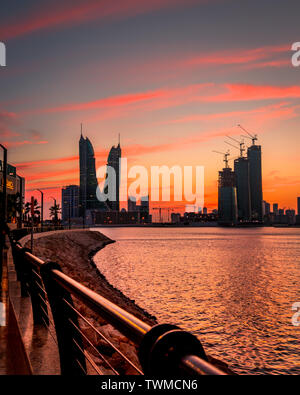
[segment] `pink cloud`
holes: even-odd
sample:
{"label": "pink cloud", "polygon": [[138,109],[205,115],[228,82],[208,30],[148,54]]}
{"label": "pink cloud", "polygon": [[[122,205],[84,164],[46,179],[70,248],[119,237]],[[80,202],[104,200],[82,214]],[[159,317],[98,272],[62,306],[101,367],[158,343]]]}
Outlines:
{"label": "pink cloud", "polygon": [[7,40],[49,28],[63,28],[95,20],[105,22],[116,19],[122,19],[170,7],[181,6],[186,8],[189,4],[198,3],[207,3],[207,0],[126,0],[116,0],[112,1],[102,0],[82,0],[75,3],[70,1],[58,2],[49,2],[48,6],[43,5],[29,11],[28,16],[12,21],[8,21],[7,24],[2,26],[0,30],[0,36],[2,40]]}
{"label": "pink cloud", "polygon": [[300,107],[299,105],[292,105],[286,102],[281,102],[283,103],[274,104],[267,106],[259,107],[254,109],[241,111],[235,111],[218,113],[206,114],[194,114],[186,116],[181,118],[160,123],[161,124],[171,124],[186,123],[198,121],[206,121],[219,119],[230,118],[232,117],[236,119],[243,116],[261,116],[266,119],[270,118],[285,119],[292,118],[300,115],[295,111]]}

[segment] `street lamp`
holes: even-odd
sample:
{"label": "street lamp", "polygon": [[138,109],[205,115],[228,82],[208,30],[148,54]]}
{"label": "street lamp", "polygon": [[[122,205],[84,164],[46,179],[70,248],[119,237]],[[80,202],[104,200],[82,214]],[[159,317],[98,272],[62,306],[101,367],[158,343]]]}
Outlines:
{"label": "street lamp", "polygon": [[36,190],[39,191],[41,194],[41,231],[43,231],[43,220],[44,204],[44,195],[43,191],[42,191],[39,189]]}
{"label": "street lamp", "polygon": [[7,219],[7,149],[1,143],[0,146],[3,150],[4,151],[3,156],[3,189],[2,204],[3,220],[4,224],[6,223]]}
{"label": "street lamp", "polygon": [[22,191],[23,193],[23,186],[24,186],[22,177],[20,177],[17,173],[16,176],[19,180],[19,209],[18,207],[19,211],[18,226],[18,228],[22,228],[23,218],[24,205],[23,196]]}
{"label": "street lamp", "polygon": [[58,220],[56,210],[56,199],[53,197],[51,197],[54,201],[55,213],[54,211],[55,215],[54,221],[57,222]]}

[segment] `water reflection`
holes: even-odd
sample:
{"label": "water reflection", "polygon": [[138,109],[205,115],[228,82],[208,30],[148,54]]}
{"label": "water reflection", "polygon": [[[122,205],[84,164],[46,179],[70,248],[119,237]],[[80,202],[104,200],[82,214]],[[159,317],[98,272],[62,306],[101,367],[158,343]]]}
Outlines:
{"label": "water reflection", "polygon": [[96,260],[101,270],[110,282],[143,307],[158,317],[161,322],[170,322],[192,331],[200,337],[208,351],[213,355],[227,361],[234,369],[241,373],[300,373],[300,352],[299,339],[300,329],[291,325],[291,305],[300,298],[299,291],[300,275],[299,267],[300,229],[283,229],[262,228],[258,229],[184,228],[167,229],[163,228],[102,228],[102,232],[118,242],[108,246],[97,254]]}

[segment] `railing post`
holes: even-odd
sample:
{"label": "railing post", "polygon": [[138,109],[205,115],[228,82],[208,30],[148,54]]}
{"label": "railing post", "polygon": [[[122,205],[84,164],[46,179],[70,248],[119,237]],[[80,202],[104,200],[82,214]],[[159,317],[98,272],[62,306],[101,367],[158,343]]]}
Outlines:
{"label": "railing post", "polygon": [[28,296],[30,294],[34,324],[42,324],[49,325],[48,311],[46,301],[46,295],[43,289],[43,284],[40,278],[34,271],[38,271],[38,268],[33,268],[33,265],[27,260],[25,256],[26,252],[31,252],[29,249],[21,247],[17,248],[13,240],[11,243],[13,256],[15,267],[17,274],[17,278],[20,282],[21,286],[21,296],[24,297]]}
{"label": "railing post", "polygon": [[86,360],[82,351],[84,348],[81,336],[72,323],[72,322],[79,328],[77,314],[67,305],[66,301],[73,306],[73,302],[70,293],[61,286],[53,279],[52,270],[57,270],[62,271],[59,265],[53,262],[45,262],[40,271],[48,297],[54,322],[60,357],[61,373],[63,375],[81,375],[86,374]]}
{"label": "railing post", "polygon": [[180,367],[182,358],[187,355],[195,355],[207,361],[207,357],[201,343],[197,338],[197,337],[188,332],[181,330],[178,326],[167,324],[160,324],[152,327],[145,335],[139,349],[139,359],[145,375],[158,375],[171,376],[183,374]]}

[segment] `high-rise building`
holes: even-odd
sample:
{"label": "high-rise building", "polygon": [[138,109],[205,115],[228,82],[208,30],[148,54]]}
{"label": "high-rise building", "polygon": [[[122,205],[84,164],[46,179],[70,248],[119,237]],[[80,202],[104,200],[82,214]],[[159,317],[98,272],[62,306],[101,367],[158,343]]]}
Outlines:
{"label": "high-rise building", "polygon": [[[107,165],[113,168],[116,176],[114,185],[110,186],[114,196],[114,199],[108,200],[107,199],[107,204],[110,210],[119,212],[120,208],[120,201],[119,197],[120,189],[120,165],[121,153],[120,140],[118,144],[116,147],[114,145],[111,149],[108,156]],[[108,185],[106,185],[105,190],[106,194],[108,189]]]}
{"label": "high-rise building", "polygon": [[131,195],[128,199],[128,212],[133,212],[137,211],[136,198],[132,196]]}
{"label": "high-rise building", "polygon": [[261,150],[261,146],[253,144],[248,150],[247,154],[249,162],[250,178],[250,193],[251,201],[252,219],[255,220],[262,221],[263,217],[263,202],[262,179],[262,171]]}
{"label": "high-rise building", "polygon": [[297,214],[300,215],[300,197],[298,197],[297,200]]}
{"label": "high-rise building", "polygon": [[149,196],[143,196],[145,197],[141,197],[141,204],[140,208],[141,212],[146,213],[150,214],[149,213]]}
{"label": "high-rise building", "polygon": [[250,185],[250,167],[249,160],[244,157],[240,157],[234,161],[234,170],[236,177],[237,200],[238,214],[238,219],[241,221],[247,221],[251,220],[251,208]]}
{"label": "high-rise building", "polygon": [[278,203],[274,203],[273,206],[273,213],[274,215],[278,215],[279,206]]}
{"label": "high-rise building", "polygon": [[236,180],[236,176],[232,169],[227,167],[219,172],[218,189],[218,205],[219,223],[226,225],[232,225],[236,223],[238,218],[237,207],[237,199]]}
{"label": "high-rise building", "polygon": [[79,217],[79,186],[77,185],[71,185],[62,189],[62,222],[66,222],[70,219],[74,218]]}
{"label": "high-rise building", "polygon": [[289,225],[294,225],[296,222],[296,214],[295,210],[291,209],[287,209],[289,210],[286,210],[286,214],[287,220]]}
{"label": "high-rise building", "polygon": [[135,197],[131,196],[128,199],[128,212],[138,212],[145,213],[149,214],[149,196],[145,196],[141,197],[140,204],[141,205],[137,205],[137,202]]}
{"label": "high-rise building", "polygon": [[79,206],[79,216],[85,216],[86,210],[90,210],[100,208],[105,208],[103,203],[99,202],[96,196],[96,190],[98,186],[96,175],[95,161],[94,150],[92,144],[88,138],[84,138],[82,134],[82,127],[81,130],[81,136],[79,142],[79,154],[80,176],[80,183]]}
{"label": "high-rise building", "polygon": [[269,203],[265,201],[263,201],[263,215],[269,215],[271,211],[271,207],[270,203]]}

